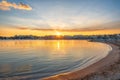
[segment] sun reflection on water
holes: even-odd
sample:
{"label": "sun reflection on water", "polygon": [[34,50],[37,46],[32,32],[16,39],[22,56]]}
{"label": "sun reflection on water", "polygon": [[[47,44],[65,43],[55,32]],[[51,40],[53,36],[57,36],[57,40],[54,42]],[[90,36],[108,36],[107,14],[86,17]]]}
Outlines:
{"label": "sun reflection on water", "polygon": [[[94,41],[94,43],[85,41],[75,40],[10,40],[6,41],[0,41],[0,75],[8,76],[10,73],[10,75],[14,73],[32,73],[35,71],[47,69],[53,70],[60,67],[63,67],[63,63],[65,67],[68,67],[67,64],[72,64],[72,62],[80,61],[81,59],[85,59],[89,57],[94,56],[102,57],[101,51],[103,51],[103,56],[104,56],[108,53],[104,54],[107,48],[107,46],[102,44],[97,43],[97,45]],[[27,75],[19,77],[17,77],[21,79],[24,78],[24,79],[27,78],[31,77],[35,74],[30,74],[32,75]],[[50,66],[53,66],[57,68],[52,69],[54,68]],[[100,56],[97,55],[101,54],[100,55]],[[14,75],[13,78],[15,77]],[[73,67],[72,65],[71,67]]]}
{"label": "sun reflection on water", "polygon": [[60,47],[60,42],[58,40],[57,44],[57,48],[59,51]]}

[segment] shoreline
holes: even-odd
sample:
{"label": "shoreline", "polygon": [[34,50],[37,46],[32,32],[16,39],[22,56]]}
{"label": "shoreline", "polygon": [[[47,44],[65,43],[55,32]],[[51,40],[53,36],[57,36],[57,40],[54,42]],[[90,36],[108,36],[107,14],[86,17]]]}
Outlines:
{"label": "shoreline", "polygon": [[[109,52],[107,56],[95,63],[94,63],[91,65],[83,69],[72,72],[63,73],[56,75],[41,79],[44,80],[80,80],[84,78],[85,80],[89,80],[85,78],[88,78],[88,76],[94,73],[103,71],[103,70],[107,68],[119,60],[119,47],[117,45],[110,43],[105,43],[104,41],[104,44],[106,44],[112,47],[112,51]],[[101,43],[103,43],[102,41]]]}

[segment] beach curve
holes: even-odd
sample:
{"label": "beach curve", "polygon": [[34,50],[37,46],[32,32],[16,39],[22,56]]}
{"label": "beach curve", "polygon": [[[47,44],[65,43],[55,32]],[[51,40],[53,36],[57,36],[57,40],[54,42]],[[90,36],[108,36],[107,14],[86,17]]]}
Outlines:
{"label": "beach curve", "polygon": [[86,76],[96,72],[101,71],[101,70],[106,68],[111,65],[119,59],[119,54],[118,53],[119,51],[118,46],[115,45],[110,43],[103,43],[109,45],[112,47],[112,50],[109,52],[107,56],[95,63],[94,63],[91,65],[83,69],[72,72],[63,73],[56,75],[41,79],[44,80],[79,80],[85,77]]}

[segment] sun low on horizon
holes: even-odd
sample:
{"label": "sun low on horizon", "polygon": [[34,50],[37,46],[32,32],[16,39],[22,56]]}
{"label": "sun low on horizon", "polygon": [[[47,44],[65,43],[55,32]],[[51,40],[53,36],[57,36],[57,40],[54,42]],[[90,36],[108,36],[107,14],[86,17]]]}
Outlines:
{"label": "sun low on horizon", "polygon": [[65,35],[93,35],[112,34],[120,34],[120,10],[120,1],[118,0],[92,0],[94,1],[86,0],[28,0],[30,1],[26,0],[0,0],[0,36],[6,36],[25,35],[32,35],[39,36],[54,35],[58,36]]}
{"label": "sun low on horizon", "polygon": [[58,36],[63,35],[61,33],[57,31],[56,34]]}
{"label": "sun low on horizon", "polygon": [[120,80],[120,0],[0,0],[0,80]]}

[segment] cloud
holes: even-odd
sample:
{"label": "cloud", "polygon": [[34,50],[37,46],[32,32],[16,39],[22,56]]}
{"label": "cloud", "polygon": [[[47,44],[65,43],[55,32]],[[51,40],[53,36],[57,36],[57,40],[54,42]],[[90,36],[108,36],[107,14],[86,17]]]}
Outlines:
{"label": "cloud", "polygon": [[8,0],[2,0],[0,3],[0,10],[11,10],[11,8],[23,10],[33,10],[31,9],[33,8],[28,5],[21,2],[19,4],[8,2],[6,1]]}
{"label": "cloud", "polygon": [[103,24],[95,26],[92,26],[87,28],[83,28],[83,30],[101,30],[114,29],[120,29],[120,21],[112,21],[114,22],[110,22]]}
{"label": "cloud", "polygon": [[[94,26],[93,25],[88,27],[82,27],[80,28],[80,27],[77,27],[77,26],[79,26],[78,24],[77,26],[74,26],[75,28],[69,29],[67,28],[67,29],[65,29],[63,28],[63,29],[59,29],[59,28],[55,30],[59,30],[59,31],[99,31],[99,30],[120,29],[120,21],[113,21],[113,22],[103,23],[103,24],[99,24]],[[40,28],[34,28],[33,30],[48,30],[48,29],[40,29]],[[54,30],[54,29],[50,29],[50,30]],[[77,27],[77,28],[76,27]]]}

